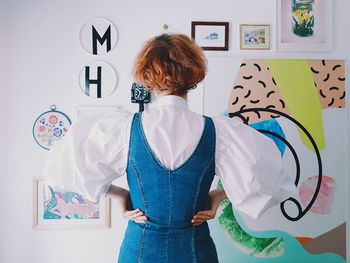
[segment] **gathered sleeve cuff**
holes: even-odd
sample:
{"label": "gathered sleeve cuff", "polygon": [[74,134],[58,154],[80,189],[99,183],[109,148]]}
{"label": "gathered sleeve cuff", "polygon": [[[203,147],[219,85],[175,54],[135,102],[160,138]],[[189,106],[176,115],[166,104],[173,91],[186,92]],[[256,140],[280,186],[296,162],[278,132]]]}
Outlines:
{"label": "gathered sleeve cuff", "polygon": [[94,202],[99,202],[100,198],[105,196],[114,179],[115,179],[125,174],[128,145],[129,131],[133,114],[121,108],[101,114],[78,118],[72,125],[64,138],[55,142],[48,155],[43,172],[46,183],[53,187],[58,187],[66,191],[72,191],[80,194]]}
{"label": "gathered sleeve cuff", "polygon": [[296,193],[297,190],[294,184],[294,178],[283,171],[281,155],[275,143],[271,139],[252,128],[233,119],[221,116],[214,118],[216,130],[216,175],[219,176],[227,196],[235,209],[256,219],[265,211],[269,208],[279,204]]}

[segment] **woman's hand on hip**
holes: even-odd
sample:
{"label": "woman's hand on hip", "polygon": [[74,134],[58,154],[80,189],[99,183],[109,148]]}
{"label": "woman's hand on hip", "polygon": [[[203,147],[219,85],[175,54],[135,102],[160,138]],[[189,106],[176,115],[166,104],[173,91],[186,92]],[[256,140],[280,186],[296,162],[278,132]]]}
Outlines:
{"label": "woman's hand on hip", "polygon": [[123,215],[125,219],[131,220],[137,223],[145,223],[147,220],[147,218],[142,211],[138,208],[137,209],[131,210],[124,210]]}
{"label": "woman's hand on hip", "polygon": [[107,193],[107,196],[118,201],[123,210],[123,217],[129,220],[131,220],[137,223],[144,223],[147,221],[147,217],[144,214],[139,208],[132,210],[132,208],[130,196],[130,192],[127,190],[121,187],[113,185],[111,185]]}
{"label": "woman's hand on hip", "polygon": [[145,213],[138,208],[134,209],[132,209],[131,201],[129,193],[125,198],[125,199],[122,205],[123,207],[123,217],[128,220],[134,221],[136,223],[144,223],[147,221],[147,217],[143,214]]}
{"label": "woman's hand on hip", "polygon": [[220,203],[220,201],[227,198],[226,194],[223,189],[216,189],[209,192],[210,208],[209,210],[200,211],[192,218],[192,222],[193,226],[197,226],[200,225],[206,221],[215,218],[216,213]]}

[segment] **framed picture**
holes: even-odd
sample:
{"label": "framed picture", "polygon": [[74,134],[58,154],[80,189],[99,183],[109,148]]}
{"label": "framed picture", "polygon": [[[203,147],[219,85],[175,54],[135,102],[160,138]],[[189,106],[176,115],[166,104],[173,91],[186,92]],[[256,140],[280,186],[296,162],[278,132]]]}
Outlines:
{"label": "framed picture", "polygon": [[69,192],[60,189],[56,189],[44,183],[44,178],[41,176],[37,176],[33,178],[33,229],[46,229],[69,228],[102,228],[111,227],[110,212],[110,198],[101,199],[98,205],[77,193]]}
{"label": "framed picture", "polygon": [[204,50],[209,50],[226,51],[228,50],[229,28],[229,22],[210,22],[196,21],[192,21],[191,34],[192,37],[200,47]]}
{"label": "framed picture", "polygon": [[304,51],[308,52],[313,51],[319,52],[322,51],[331,51],[332,47],[332,0],[323,1],[307,0],[277,0],[277,19],[277,49],[283,51]]}
{"label": "framed picture", "polygon": [[266,25],[246,24],[241,24],[240,27],[240,49],[243,50],[258,50],[262,49],[263,50],[270,49],[270,25]]}

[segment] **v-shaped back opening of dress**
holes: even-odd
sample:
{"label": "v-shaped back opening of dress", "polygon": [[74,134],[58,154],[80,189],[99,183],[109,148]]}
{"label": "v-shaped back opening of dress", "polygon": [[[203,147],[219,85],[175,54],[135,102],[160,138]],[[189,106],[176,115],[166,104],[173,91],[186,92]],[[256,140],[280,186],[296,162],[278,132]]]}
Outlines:
{"label": "v-shaped back opening of dress", "polygon": [[127,176],[130,194],[132,209],[139,208],[147,217],[147,221],[143,224],[129,221],[121,249],[119,263],[151,263],[155,262],[174,263],[218,263],[215,246],[210,236],[209,226],[206,222],[199,226],[193,226],[191,220],[197,212],[209,209],[210,202],[209,197],[209,192],[215,173],[215,126],[210,117],[204,117],[204,127],[197,146],[188,159],[173,171],[163,167],[157,160],[145,137],[140,118],[141,114],[135,114],[132,124],[127,169]]}
{"label": "v-shaped back opening of dress", "polygon": [[143,142],[146,146],[147,150],[151,156],[153,160],[160,168],[170,172],[174,172],[180,169],[188,163],[196,153],[198,149],[198,147],[201,143],[204,137],[204,134],[207,127],[207,118],[209,117],[203,116],[202,116],[204,120],[204,124],[200,136],[194,149],[190,155],[180,164],[174,168],[172,169],[168,168],[163,164],[162,164],[152,148],[151,147],[145,134],[145,133],[142,122],[142,112],[138,113],[135,113],[134,118],[138,118],[139,126],[138,128],[140,129],[142,137]]}

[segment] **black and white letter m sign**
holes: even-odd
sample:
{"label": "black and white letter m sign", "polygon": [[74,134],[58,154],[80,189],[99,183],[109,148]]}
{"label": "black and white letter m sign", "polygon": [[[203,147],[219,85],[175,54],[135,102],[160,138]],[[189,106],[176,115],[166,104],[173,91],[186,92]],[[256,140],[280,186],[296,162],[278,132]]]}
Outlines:
{"label": "black and white letter m sign", "polygon": [[115,26],[111,22],[104,18],[95,18],[85,23],[86,24],[82,28],[80,34],[80,40],[83,47],[90,53],[94,55],[100,55],[105,54],[109,52],[113,49],[116,44],[117,40],[117,32]]}

